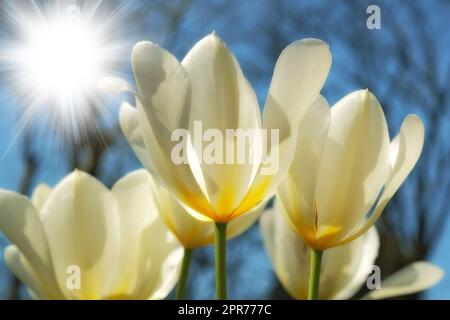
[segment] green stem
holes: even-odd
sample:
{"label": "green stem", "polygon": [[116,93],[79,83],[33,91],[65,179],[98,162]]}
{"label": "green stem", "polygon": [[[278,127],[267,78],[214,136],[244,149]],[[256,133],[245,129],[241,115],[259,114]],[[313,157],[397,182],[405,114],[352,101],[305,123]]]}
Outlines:
{"label": "green stem", "polygon": [[188,279],[188,275],[192,259],[193,249],[185,248],[184,249],[184,253],[181,270],[180,277],[177,287],[176,294],[176,298],[177,300],[181,300],[185,299],[187,285]]}
{"label": "green stem", "polygon": [[310,272],[309,283],[308,296],[308,300],[316,300],[318,299],[319,289],[320,275],[321,267],[321,263],[323,251],[322,251],[311,249]]}
{"label": "green stem", "polygon": [[226,235],[227,223],[215,223],[215,255],[216,277],[216,296],[218,300],[227,300],[227,284],[226,261]]}

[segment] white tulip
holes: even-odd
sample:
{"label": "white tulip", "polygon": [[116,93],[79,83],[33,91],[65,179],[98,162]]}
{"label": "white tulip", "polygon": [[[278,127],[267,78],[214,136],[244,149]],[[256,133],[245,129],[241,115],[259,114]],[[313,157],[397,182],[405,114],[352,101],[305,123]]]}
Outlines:
{"label": "white tulip", "polygon": [[[214,242],[215,230],[214,222],[211,220],[200,219],[194,218],[200,214],[180,203],[178,199],[172,194],[156,179],[146,170],[140,170],[135,173],[148,187],[152,192],[151,197],[157,208],[157,210],[168,227],[184,247],[184,253],[180,277],[176,293],[176,299],[185,299],[188,276],[194,250],[200,247],[208,245]],[[226,233],[227,239],[237,236],[244,232],[253,225],[260,216],[266,203],[263,204],[253,209],[247,214],[238,217],[229,223]]]}
{"label": "white tulip", "polygon": [[[327,250],[323,254],[320,283],[319,298],[324,299],[351,299],[365,284],[377,257],[379,248],[379,238],[375,227],[371,227],[367,233],[348,244]],[[275,204],[274,208],[268,210],[263,214],[260,225],[264,243],[278,279],[289,295],[296,299],[306,299],[308,294],[308,288],[310,264],[310,251],[307,244],[298,237],[289,226],[285,218],[280,212],[279,204]],[[444,272],[438,267],[426,262],[416,262],[381,281],[381,288],[371,290],[363,299],[382,299],[417,293],[433,286],[440,281]]]}
{"label": "white tulip", "polygon": [[424,138],[424,128],[421,120],[416,115],[410,115],[405,119],[398,135],[390,142],[387,126],[383,111],[375,96],[366,89],[349,94],[330,109],[324,97],[319,97],[304,117],[299,127],[297,146],[294,158],[288,174],[277,190],[277,194],[282,210],[292,228],[312,249],[320,251],[350,242],[368,230],[376,221],[391,198],[409,174],[421,154]]}
{"label": "white tulip", "polygon": [[[152,191],[152,197],[158,211],[166,225],[186,249],[194,249],[214,243],[214,223],[211,221],[206,221],[195,218],[198,214],[180,203],[175,196],[168,191],[165,187],[146,170],[138,170],[135,174],[141,176],[143,183],[148,183],[149,187]],[[264,209],[264,204],[258,207],[247,214],[239,217],[231,221],[227,229],[227,238],[229,239],[238,236],[250,228],[259,218]]]}
{"label": "white tulip", "polygon": [[[217,35],[213,33],[199,41],[189,52],[183,61],[179,62],[173,55],[157,45],[149,42],[138,43],[133,50],[132,63],[137,85],[137,109],[125,103],[121,108],[120,119],[122,129],[136,154],[145,167],[158,175],[163,183],[187,206],[204,216],[203,219],[226,223],[258,206],[270,197],[288,170],[295,149],[296,137],[295,132],[300,120],[317,97],[327,77],[331,63],[331,55],[327,44],[317,39],[306,39],[293,43],[282,52],[276,66],[262,119],[254,91],[244,75],[236,59]],[[252,163],[203,163],[201,151],[191,145],[195,139],[195,123],[201,123],[203,130],[212,129],[226,137],[227,130],[279,130],[279,144],[267,142],[267,155],[261,155],[263,141],[257,136],[246,145],[245,154],[253,154]],[[189,163],[176,164],[171,157],[177,142],[171,140],[173,132],[180,129],[188,130],[191,141],[187,143]],[[277,171],[270,175],[262,174],[264,163],[280,155]],[[235,148],[237,141],[231,141],[226,147]],[[127,86],[117,80],[119,91]],[[109,80],[106,86],[115,86]]]}
{"label": "white tulip", "polygon": [[45,185],[40,185],[33,194],[32,200],[12,192],[0,190],[0,229],[13,244],[6,248],[4,254],[6,262],[11,270],[29,289],[33,297],[39,299],[161,299],[167,296],[178,280],[179,268],[182,257],[182,248],[166,227],[160,218],[155,204],[150,196],[152,191],[148,184],[139,173],[131,173],[119,181],[109,190],[92,176],[79,171],[75,171],[60,181],[53,190]]}

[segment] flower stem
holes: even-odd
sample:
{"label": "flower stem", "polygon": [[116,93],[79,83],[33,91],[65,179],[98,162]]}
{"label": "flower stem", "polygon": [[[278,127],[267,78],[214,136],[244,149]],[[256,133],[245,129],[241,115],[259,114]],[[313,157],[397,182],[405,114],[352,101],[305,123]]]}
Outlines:
{"label": "flower stem", "polygon": [[188,275],[192,259],[193,249],[185,248],[184,249],[184,253],[181,270],[180,277],[177,287],[176,292],[176,298],[177,300],[181,300],[185,299],[187,285],[188,279]]}
{"label": "flower stem", "polygon": [[316,300],[318,299],[320,278],[321,264],[323,251],[311,249],[310,271],[309,282],[308,296],[308,300]]}
{"label": "flower stem", "polygon": [[219,300],[227,300],[227,284],[226,261],[226,235],[227,223],[215,223],[215,257],[216,279],[216,298]]}

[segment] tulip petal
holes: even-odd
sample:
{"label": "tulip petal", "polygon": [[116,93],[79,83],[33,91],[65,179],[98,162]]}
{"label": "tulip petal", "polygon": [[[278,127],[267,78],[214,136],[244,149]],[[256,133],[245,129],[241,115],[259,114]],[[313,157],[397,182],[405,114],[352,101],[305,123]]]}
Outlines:
{"label": "tulip petal", "polygon": [[35,207],[38,211],[39,212],[43,207],[48,198],[52,191],[52,188],[50,187],[46,184],[39,184],[35,189],[32,195],[31,200],[31,201]]}
{"label": "tulip petal", "polygon": [[[150,42],[140,42],[133,48],[132,55],[132,64],[135,77],[139,92],[143,96],[139,99],[143,105],[145,113],[155,133],[158,138],[166,138],[170,142],[170,136],[172,131],[179,128],[187,128],[189,123],[190,101],[190,85],[189,78],[184,68],[172,54],[157,45]],[[168,142],[160,141],[162,144]]]}
{"label": "tulip petal", "polygon": [[[348,95],[338,102],[331,110],[331,123],[320,165],[316,191],[317,199],[318,223],[317,238],[338,238],[344,236],[356,225],[360,224],[375,201],[386,179],[389,169],[389,137],[386,122],[382,108],[375,97],[367,90],[361,90]],[[319,244],[323,249],[329,246],[334,246],[336,239],[328,243]]]}
{"label": "tulip petal", "polygon": [[[188,133],[190,108],[190,87],[189,78],[183,66],[169,52],[150,42],[142,42],[133,47],[132,62],[136,80],[141,97],[137,98],[138,118],[141,132],[146,148],[149,152],[154,171],[158,173],[169,189],[186,204],[195,210],[209,216],[215,215],[203,191],[203,187],[198,184],[202,181],[196,179],[188,163],[175,164],[172,158],[172,152],[181,141],[172,141],[172,134],[178,130],[184,130]],[[190,145],[187,141],[183,141],[189,150]]]}
{"label": "tulip petal", "polygon": [[182,63],[190,76],[192,91],[191,123],[196,120],[203,121],[203,129],[214,128],[224,131],[228,129],[249,128],[255,129],[260,127],[260,114],[257,99],[254,91],[244,75],[237,60],[219,37],[214,33],[200,40],[188,53]]}
{"label": "tulip petal", "polygon": [[[328,250],[336,256],[345,251],[351,252],[352,256],[351,257],[341,261],[331,260],[325,261],[331,266],[335,266],[339,263],[345,265],[341,268],[329,268],[334,270],[339,269],[340,273],[334,274],[331,278],[335,283],[333,290],[330,294],[329,298],[338,300],[351,299],[359,291],[366,281],[371,271],[379,252],[379,245],[380,245],[378,233],[375,227],[372,227],[364,236],[346,245],[334,248]],[[344,257],[340,254],[340,258]]]}
{"label": "tulip petal", "polygon": [[274,203],[274,207],[265,211],[260,220],[260,226],[264,244],[277,276],[286,291],[294,298],[303,300],[307,298],[308,284],[309,256],[309,249],[305,243],[290,229],[285,219],[280,213],[276,203]]}
{"label": "tulip petal", "polygon": [[104,78],[100,78],[97,82],[97,87],[99,91],[101,91],[117,95],[127,92],[135,94],[135,90],[132,85],[128,83],[128,82],[121,78],[115,77],[102,77]]}
{"label": "tulip petal", "polygon": [[316,99],[324,84],[330,69],[332,59],[328,44],[318,39],[304,39],[293,43],[283,50],[278,59],[275,68],[264,111],[263,127],[269,129],[279,129],[281,141],[288,137],[294,130],[303,116],[311,105]]}
{"label": "tulip petal", "polygon": [[154,170],[152,164],[149,152],[146,148],[142,134],[139,126],[138,113],[137,109],[133,107],[127,103],[123,103],[120,109],[119,119],[122,131],[127,139],[128,142],[139,160],[146,169],[150,171]]}
{"label": "tulip petal", "polygon": [[[218,216],[227,216],[235,209],[242,200],[252,180],[259,165],[259,161],[251,161],[252,150],[258,150],[255,146],[259,144],[260,113],[256,96],[251,86],[244,76],[237,60],[217,35],[213,33],[199,41],[189,52],[182,62],[190,77],[192,90],[192,98],[190,118],[190,131],[196,147],[197,158],[202,160],[200,164],[208,198]],[[209,130],[211,135],[203,144],[201,135],[203,131],[206,135]],[[227,153],[231,150],[236,150],[232,158],[228,160]],[[205,151],[207,145],[216,150],[209,153]],[[241,162],[238,157],[243,157]],[[238,129],[240,133],[233,131]],[[258,155],[254,154],[256,160]]]}
{"label": "tulip petal", "polygon": [[206,221],[202,221],[197,219],[191,215],[190,211],[184,206],[162,185],[149,176],[148,178],[151,185],[153,198],[158,211],[167,226],[185,248],[194,249],[209,244],[213,242],[213,224],[212,220]]}
{"label": "tulip petal", "polygon": [[11,245],[6,247],[4,251],[4,258],[6,263],[8,267],[20,281],[26,285],[33,293],[35,299],[44,300],[50,299],[43,290],[44,285],[39,279],[33,271],[30,265],[23,255],[20,252],[16,246]]}
{"label": "tulip petal", "polygon": [[118,181],[111,190],[117,205],[120,221],[120,226],[121,242],[118,261],[127,261],[118,265],[116,279],[119,281],[111,291],[113,297],[116,293],[123,295],[136,296],[137,286],[141,283],[143,275],[138,273],[140,270],[140,255],[142,248],[142,235],[144,231],[152,222],[156,217],[157,211],[151,195],[151,191],[148,179],[149,173],[144,170],[140,170],[127,175]]}
{"label": "tulip petal", "polygon": [[[61,181],[54,189],[42,210],[42,220],[48,239],[50,249],[52,253],[53,263],[59,286],[67,298],[84,299],[100,299],[108,291],[113,274],[109,271],[117,262],[117,253],[120,243],[119,219],[114,200],[108,189],[90,175],[76,170]],[[81,273],[80,282],[82,289],[78,290],[67,287],[68,271],[70,266],[78,266]]]}
{"label": "tulip petal", "polygon": [[430,263],[422,261],[419,261],[411,264],[383,280],[381,284],[381,288],[373,290],[366,294],[362,299],[384,299],[408,295],[420,292],[432,287],[440,281],[444,275],[444,271],[440,268]]}
{"label": "tulip petal", "polygon": [[364,221],[361,227],[355,232],[342,241],[342,243],[347,243],[358,237],[371,227],[377,220],[390,200],[412,170],[420,156],[423,147],[424,139],[424,127],[420,118],[415,115],[410,115],[404,120],[399,133],[393,140],[391,144],[391,166],[388,178],[386,180],[383,191],[373,212],[369,218]]}
{"label": "tulip petal", "polygon": [[296,150],[295,155],[287,176],[280,184],[278,188],[277,196],[283,209],[282,212],[287,215],[287,218],[298,234],[303,236],[304,240],[308,240],[308,230],[314,230],[314,206],[316,186],[320,163],[328,133],[330,122],[331,111],[325,98],[320,96],[305,115],[299,126]]}
{"label": "tulip petal", "polygon": [[270,150],[268,156],[264,158],[263,162],[260,167],[244,199],[232,215],[233,219],[234,219],[260,205],[271,198],[275,194],[276,189],[285,177],[293,160],[295,153],[297,138],[297,133],[295,133],[288,138],[281,141],[279,145]]}
{"label": "tulip petal", "polygon": [[36,273],[40,273],[43,277],[48,275],[47,270],[52,270],[52,262],[46,236],[37,210],[28,198],[13,192],[0,190],[0,229],[12,243],[13,242],[30,263]]}
{"label": "tulip petal", "polygon": [[264,202],[259,205],[245,214],[237,217],[230,222],[227,228],[227,239],[231,239],[239,236],[245,232],[252,227],[261,216],[268,202]]}
{"label": "tulip petal", "polygon": [[181,262],[182,253],[179,253],[180,247],[171,235],[158,214],[158,209],[152,196],[152,186],[149,173],[144,170],[138,170],[127,175],[116,183],[112,189],[113,194],[119,209],[121,232],[121,245],[119,261],[127,261],[127,263],[121,263],[117,271],[119,281],[116,285],[116,292],[140,299],[155,299],[164,298],[168,295],[178,279],[177,269]]}
{"label": "tulip petal", "polygon": [[278,164],[271,174],[264,174],[261,166],[246,196],[234,213],[233,217],[239,216],[272,196],[290,168],[295,153],[297,138],[297,127],[302,118],[317,98],[328,74],[331,64],[331,56],[328,45],[322,41],[315,39],[305,39],[296,42],[287,47],[281,54],[277,62],[265,106],[263,118],[263,128],[268,130],[267,135],[271,135],[274,130],[278,131],[279,139],[278,144],[269,139],[266,146],[267,150],[262,162],[266,164]]}
{"label": "tulip petal", "polygon": [[[204,217],[197,213],[194,215],[192,210],[183,205],[161,184],[157,181],[148,173],[144,171],[139,174],[143,175],[147,175],[146,179],[151,186],[153,198],[155,203],[157,212],[159,212],[166,225],[185,248],[195,249],[204,246],[208,245],[214,242],[214,222],[211,220],[206,221],[197,219],[196,217]],[[250,211],[246,214],[235,219],[230,222],[227,229],[227,238],[230,239],[240,235],[252,226],[259,218],[265,205],[265,204]]]}
{"label": "tulip petal", "polygon": [[[264,243],[278,278],[283,286],[291,296],[297,299],[307,299],[309,276],[310,250],[307,244],[299,238],[289,226],[286,219],[281,215],[279,206],[276,201],[273,208],[265,211],[261,219],[260,225]],[[364,283],[378,254],[379,242],[377,231],[374,227],[366,235],[347,245],[329,249],[324,252],[321,270],[319,297],[323,299],[344,299],[351,298]]]}
{"label": "tulip petal", "polygon": [[400,130],[400,132],[394,139],[391,144],[391,149],[398,152],[392,152],[392,167],[385,188],[385,194],[393,193],[398,189],[411,171],[418,159],[422,151],[424,139],[424,127],[420,118],[414,115],[409,115],[404,121]]}
{"label": "tulip petal", "polygon": [[[148,275],[147,282],[153,284],[150,286],[144,286],[148,288],[142,291],[141,292],[141,296],[146,296],[147,299],[154,300],[160,300],[166,298],[175,286],[178,281],[180,272],[181,263],[183,256],[183,250],[176,239],[166,231],[158,234],[161,236],[161,243],[153,242],[148,249],[154,251],[160,259],[154,262],[156,265],[151,268],[151,272],[147,272]],[[156,228],[159,230],[166,226],[160,225],[162,226],[153,227],[151,231]],[[153,235],[146,239],[149,240]],[[148,269],[148,264],[145,268]]]}

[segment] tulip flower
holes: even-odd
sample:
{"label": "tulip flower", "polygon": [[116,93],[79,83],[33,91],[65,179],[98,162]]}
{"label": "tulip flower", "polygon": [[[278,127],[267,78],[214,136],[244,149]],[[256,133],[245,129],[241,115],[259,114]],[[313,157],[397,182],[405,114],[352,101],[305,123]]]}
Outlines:
{"label": "tulip flower", "polygon": [[[287,176],[278,188],[277,194],[282,210],[292,228],[308,245],[313,251],[311,259],[316,266],[311,274],[311,281],[317,284],[319,275],[313,271],[319,270],[321,254],[323,250],[342,245],[356,239],[374,225],[388,202],[400,186],[414,166],[420,155],[424,139],[424,128],[420,119],[414,115],[410,115],[405,119],[397,136],[390,142],[387,126],[383,111],[375,96],[367,90],[352,92],[330,109],[324,97],[319,97],[300,124],[295,155]],[[313,287],[311,295],[316,295],[313,289],[318,289]]]}
{"label": "tulip flower", "polygon": [[[277,62],[262,117],[254,91],[244,75],[236,59],[214,32],[199,41],[189,52],[182,62],[158,45],[148,42],[137,43],[132,52],[132,64],[137,86],[136,101],[137,109],[125,103],[121,108],[120,119],[121,127],[130,144],[145,167],[158,175],[167,188],[188,207],[201,214],[205,219],[215,221],[216,237],[217,294],[219,298],[226,298],[225,254],[226,246],[225,240],[226,227],[229,222],[256,207],[271,197],[288,170],[295,148],[297,127],[301,119],[317,97],[327,77],[331,64],[331,55],[327,44],[317,39],[306,39],[295,42],[283,50]],[[174,151],[178,150],[180,140],[184,143],[183,157],[189,161],[182,162],[174,161]],[[107,81],[106,87],[116,84],[114,91],[128,90],[130,86],[122,81]],[[203,161],[211,145],[217,146],[217,136],[229,138],[208,154],[214,161]],[[188,138],[176,140],[178,132],[188,132]],[[239,142],[246,133],[248,139],[243,148],[239,148]],[[239,153],[228,158],[229,150]],[[262,138],[261,130],[266,130],[266,139]],[[245,162],[238,161],[239,156],[245,156]],[[226,161],[218,155],[227,153]],[[210,133],[202,135],[201,128]],[[275,162],[275,169],[268,171]]]}
{"label": "tulip flower", "polygon": [[5,261],[13,273],[28,287],[33,298],[40,299],[161,299],[166,297],[177,282],[182,255],[181,247],[159,217],[155,204],[149,196],[151,191],[138,174],[133,173],[124,177],[109,190],[92,176],[80,171],[74,171],[60,182],[52,189],[45,185],[38,186],[31,199],[9,191],[0,190],[0,229],[12,243],[4,252]]}
{"label": "tulip flower", "polygon": [[[193,212],[184,206],[156,179],[146,170],[138,170],[133,174],[140,184],[147,185],[148,190],[151,190],[150,196],[155,206],[156,211],[159,213],[166,225],[184,247],[184,252],[181,273],[177,288],[177,299],[183,299],[185,296],[185,292],[187,284],[189,269],[193,253],[195,249],[214,243],[214,223],[211,221],[204,221],[197,219],[193,216],[199,213]],[[247,214],[239,217],[230,222],[227,232],[227,239],[235,237],[243,233],[255,223],[262,213],[264,206],[260,206]]]}
{"label": "tulip flower", "polygon": [[[310,251],[307,244],[295,234],[288,224],[285,218],[280,212],[279,204],[275,204],[275,206],[264,213],[260,221],[261,230],[265,246],[277,276],[281,284],[292,298],[305,300],[308,296],[308,287]],[[368,232],[351,243],[325,251],[323,257],[323,263],[321,269],[320,288],[319,299],[350,299],[362,288],[370,274],[379,250],[379,238],[375,227],[371,227]],[[426,262],[416,262],[381,281],[380,289],[371,289],[362,299],[382,299],[417,293],[433,286],[442,279],[443,271],[438,267]]]}

